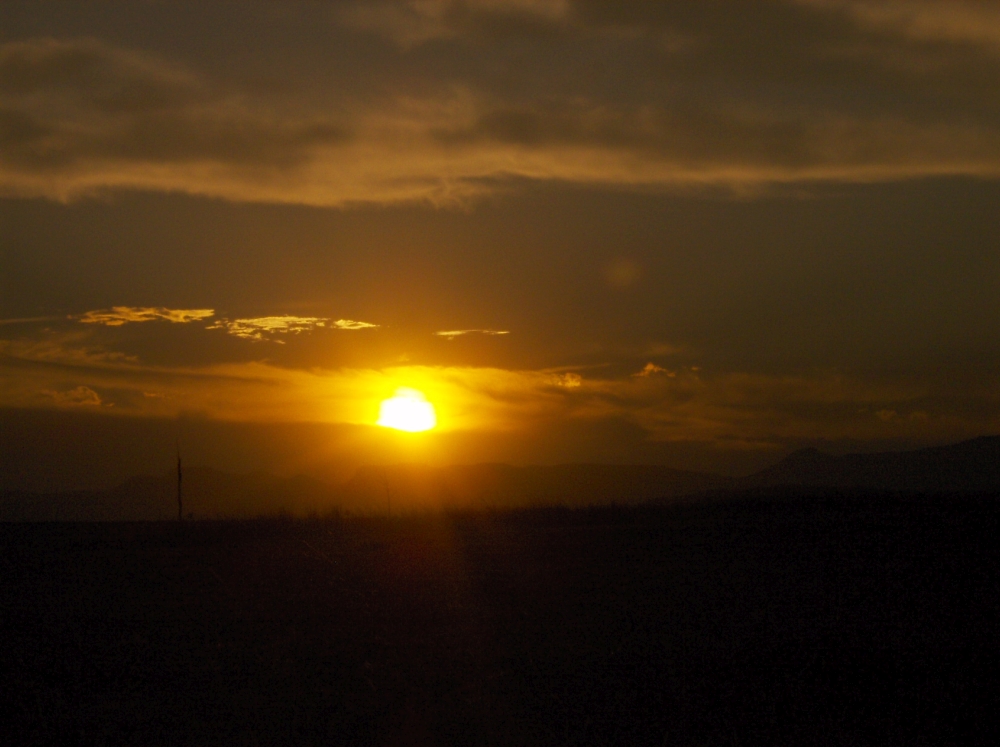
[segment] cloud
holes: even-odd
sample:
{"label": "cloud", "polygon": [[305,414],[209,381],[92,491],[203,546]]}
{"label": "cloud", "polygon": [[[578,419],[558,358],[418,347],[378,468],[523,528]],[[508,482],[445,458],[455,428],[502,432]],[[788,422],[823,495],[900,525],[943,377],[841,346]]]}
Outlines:
{"label": "cloud", "polygon": [[296,334],[312,331],[316,328],[325,326],[328,319],[324,318],[287,316],[274,316],[229,320],[223,319],[208,327],[208,329],[224,329],[230,334],[241,338],[259,341],[266,339],[268,335],[279,334]]}
{"label": "cloud", "polygon": [[213,316],[215,312],[211,309],[172,309],[161,307],[134,307],[116,306],[109,310],[101,310],[89,311],[75,317],[80,323],[97,324],[108,326],[121,326],[127,323],[135,323],[162,320],[174,323],[188,323],[203,320]]}
{"label": "cloud", "polygon": [[42,390],[42,394],[54,400],[57,405],[80,406],[102,406],[102,399],[95,391],[86,386],[79,386],[74,389],[66,391],[60,391]]}
{"label": "cloud", "polygon": [[19,361],[53,364],[60,366],[88,368],[115,368],[130,367],[138,362],[136,357],[89,344],[85,334],[59,333],[48,335],[41,339],[0,340],[0,358]]}
{"label": "cloud", "polygon": [[494,33],[507,29],[554,25],[567,18],[571,4],[568,0],[361,0],[339,4],[334,15],[342,25],[361,31],[379,34],[406,48],[433,40],[452,39],[470,34]]}
{"label": "cloud", "polygon": [[[694,3],[605,2],[601,0],[360,0],[294,10],[294,14],[324,13],[328,44],[344,50],[323,69],[289,59],[284,67],[255,72],[275,76],[280,84],[268,86],[214,77],[191,63],[89,39],[30,39],[0,44],[0,193],[66,199],[114,189],[177,191],[236,200],[330,205],[421,200],[441,204],[462,202],[529,179],[649,189],[710,186],[750,192],[775,184],[898,180],[938,175],[1000,176],[1000,122],[993,96],[1000,83],[1000,13],[992,3],[919,0],[783,0],[747,14],[742,0]],[[350,92],[334,82],[355,81]]]}
{"label": "cloud", "polygon": [[[327,318],[284,315],[229,320],[218,319],[206,329],[223,329],[234,336],[257,341],[267,339],[276,334],[297,334],[325,327],[341,330],[356,330],[377,328],[379,325],[361,321],[342,319],[332,321]],[[215,315],[214,309],[172,309],[161,307],[128,307],[116,306],[109,310],[89,311],[73,318],[83,323],[115,327],[130,323],[163,320],[175,323],[187,323],[205,320]],[[37,320],[10,320],[11,323]]]}
{"label": "cloud", "polygon": [[297,118],[279,114],[235,92],[220,89],[195,72],[145,52],[122,49],[91,38],[61,40],[41,38],[0,44],[0,183],[10,192],[67,198],[101,188],[128,187],[197,191],[192,181],[200,177],[215,185],[208,190],[219,195],[224,183],[257,182],[265,172],[284,172],[308,160],[311,148],[345,141],[347,130],[327,117]]}
{"label": "cloud", "polygon": [[333,322],[330,326],[342,330],[352,330],[371,329],[379,327],[379,325],[360,321],[344,319],[340,319]]}
{"label": "cloud", "polygon": [[208,329],[223,329],[235,336],[256,341],[268,339],[281,343],[281,340],[274,340],[273,336],[277,334],[298,334],[325,327],[340,330],[376,329],[379,325],[361,321],[342,319],[332,321],[327,318],[284,315],[231,320],[223,319],[208,327]]}
{"label": "cloud", "polygon": [[582,386],[583,380],[579,374],[570,372],[566,373],[553,375],[551,382],[555,386],[567,389],[575,389]]}
{"label": "cloud", "polygon": [[52,321],[64,320],[64,317],[58,316],[39,316],[37,317],[28,317],[16,318],[0,319],[0,326],[12,325],[31,324]]}
{"label": "cloud", "polygon": [[994,380],[975,386],[909,379],[879,380],[830,374],[789,375],[731,372],[707,373],[690,368],[678,369],[672,376],[648,367],[649,375],[601,376],[595,368],[584,377],[572,371],[514,370],[491,367],[402,365],[383,368],[298,369],[257,362],[188,367],[154,366],[92,350],[65,338],[45,344],[0,343],[0,407],[31,407],[98,403],[90,392],[112,392],[115,413],[170,418],[192,411],[211,419],[230,421],[371,424],[377,419],[379,403],[402,386],[420,390],[436,407],[441,431],[513,433],[614,421],[631,424],[653,442],[696,442],[726,448],[776,448],[809,440],[877,440],[892,436],[946,442],[1000,429],[1000,388]]}
{"label": "cloud", "polygon": [[676,376],[675,372],[670,371],[651,362],[648,362],[641,371],[640,371],[632,375],[635,377],[649,377],[659,374],[663,374],[670,377]]}
{"label": "cloud", "polygon": [[458,337],[473,334],[479,334],[491,336],[501,336],[511,334],[506,330],[474,329],[466,329],[464,330],[447,330],[434,332],[434,335],[446,338],[452,340]]}
{"label": "cloud", "polygon": [[976,44],[1000,48],[1000,9],[995,2],[976,0],[797,0],[804,5],[843,12],[851,17],[865,29],[897,34],[918,41],[939,41]]}

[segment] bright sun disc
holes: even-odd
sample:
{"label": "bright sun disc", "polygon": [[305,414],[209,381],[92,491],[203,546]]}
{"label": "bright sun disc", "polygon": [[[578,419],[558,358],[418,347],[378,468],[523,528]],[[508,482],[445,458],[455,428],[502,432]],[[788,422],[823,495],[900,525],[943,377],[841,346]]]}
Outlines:
{"label": "bright sun disc", "polygon": [[385,400],[381,403],[377,425],[409,432],[418,432],[428,430],[436,426],[436,414],[433,406],[422,393],[416,390],[407,388],[399,388],[393,397]]}

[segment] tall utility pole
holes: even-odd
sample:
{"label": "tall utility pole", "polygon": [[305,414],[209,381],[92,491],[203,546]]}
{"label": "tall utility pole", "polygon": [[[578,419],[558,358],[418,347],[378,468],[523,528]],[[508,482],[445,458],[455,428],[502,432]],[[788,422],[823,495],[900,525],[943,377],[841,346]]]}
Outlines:
{"label": "tall utility pole", "polygon": [[179,440],[177,443],[177,496],[178,516],[177,516],[179,523],[183,518],[182,485],[182,463],[179,448]]}
{"label": "tall utility pole", "polygon": [[386,469],[384,466],[381,471],[381,475],[386,495],[387,503],[387,516],[391,516],[391,494],[389,481]]}

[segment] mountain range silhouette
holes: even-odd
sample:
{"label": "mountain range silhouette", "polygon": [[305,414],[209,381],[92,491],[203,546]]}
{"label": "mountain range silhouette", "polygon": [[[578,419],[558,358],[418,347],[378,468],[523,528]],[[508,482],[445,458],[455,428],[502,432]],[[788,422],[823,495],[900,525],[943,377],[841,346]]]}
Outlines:
{"label": "mountain range silhouette", "polygon": [[[378,514],[446,509],[471,510],[516,508],[544,505],[579,507],[602,504],[634,504],[763,489],[788,488],[927,493],[1000,491],[1000,436],[986,436],[952,445],[903,452],[857,453],[835,456],[811,448],[794,452],[775,465],[742,479],[651,465],[570,464],[547,466],[518,466],[491,464],[445,466],[403,465],[361,467],[346,484],[335,486],[307,476],[278,477],[264,473],[230,474],[201,466],[184,470],[184,512],[197,518],[247,517],[278,514],[303,515],[335,512]],[[171,475],[134,477],[110,490],[37,493],[10,491],[0,494],[0,521],[120,521],[165,520],[176,517],[176,478]]]}
{"label": "mountain range silhouette", "polygon": [[1000,436],[987,436],[947,446],[927,448],[914,451],[862,454],[856,453],[839,456],[828,455],[815,449],[804,449],[793,453],[776,465],[742,480],[748,487],[799,486],[827,488],[933,492],[938,491],[988,491],[1000,489]]}

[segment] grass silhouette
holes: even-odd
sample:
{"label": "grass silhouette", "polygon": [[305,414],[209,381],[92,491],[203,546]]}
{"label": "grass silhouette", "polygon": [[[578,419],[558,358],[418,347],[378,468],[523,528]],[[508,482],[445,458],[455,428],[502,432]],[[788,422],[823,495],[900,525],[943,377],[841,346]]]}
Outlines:
{"label": "grass silhouette", "polygon": [[400,517],[274,517],[235,521],[0,525],[2,672],[8,743],[148,744],[985,744],[995,704],[997,575],[996,496],[759,492],[686,505],[539,509]]}

